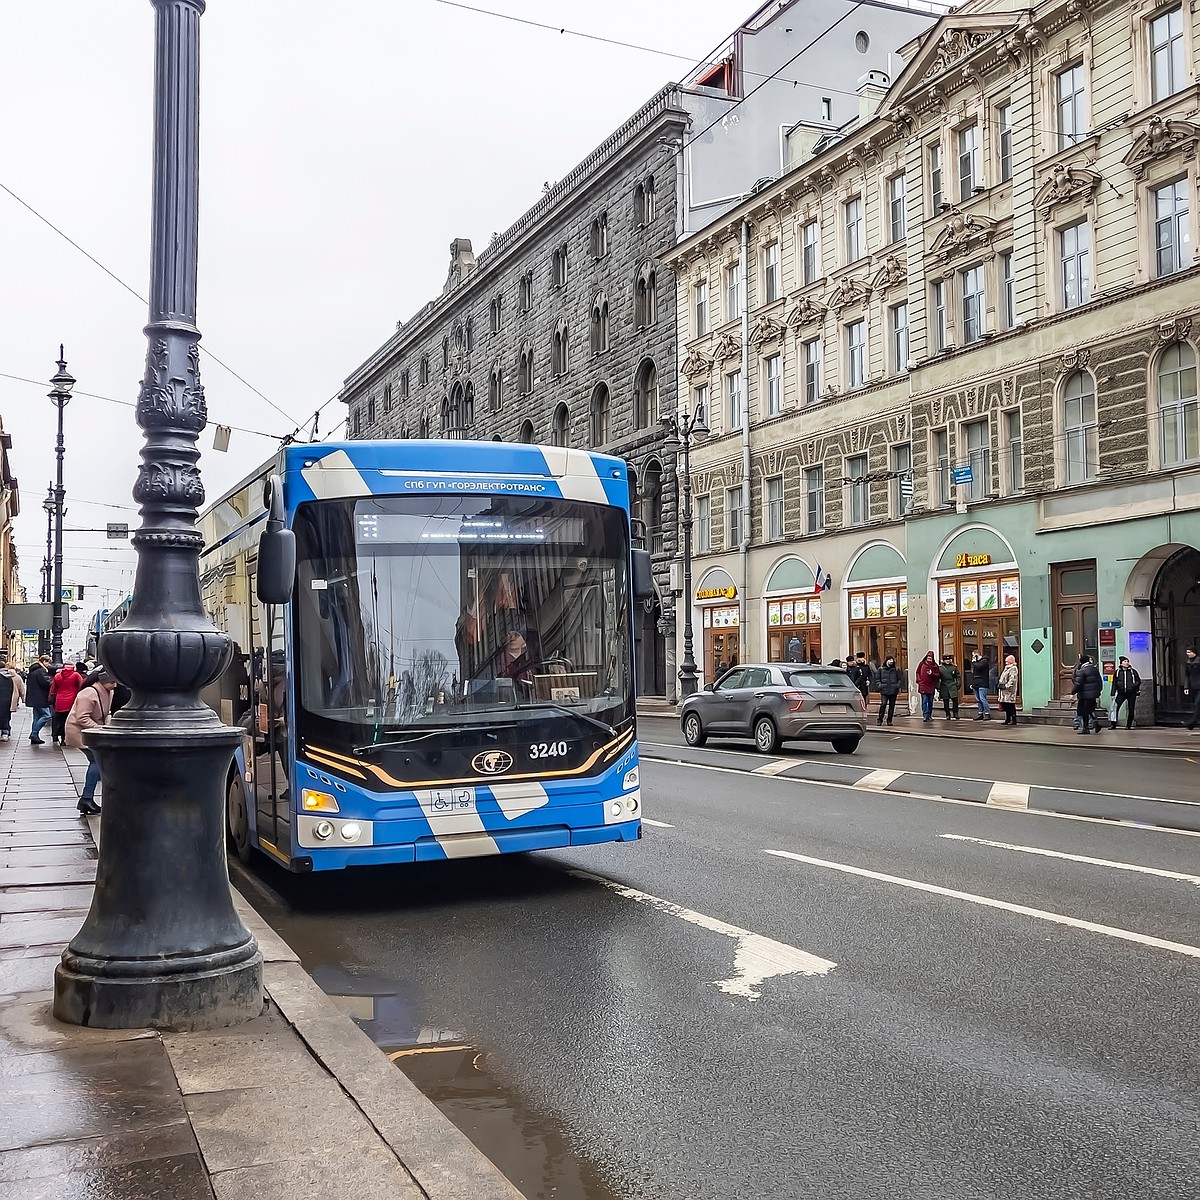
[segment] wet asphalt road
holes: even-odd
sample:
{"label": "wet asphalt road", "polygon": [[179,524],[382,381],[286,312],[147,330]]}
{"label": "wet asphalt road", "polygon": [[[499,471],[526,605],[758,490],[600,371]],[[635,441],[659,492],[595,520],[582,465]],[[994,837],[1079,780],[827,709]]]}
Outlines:
{"label": "wet asphalt road", "polygon": [[[374,996],[368,1028],[384,1046],[444,1042],[477,1051],[523,1117],[510,1136],[544,1156],[546,1126],[593,1183],[528,1188],[528,1195],[723,1200],[732,1197],[921,1200],[1172,1200],[1200,1195],[1200,838],[807,784],[647,761],[642,770],[646,815],[658,822],[637,845],[298,880],[262,867],[245,889],[329,991]],[[756,963],[768,969],[825,961],[824,974],[783,973],[752,983]],[[576,868],[680,907],[667,908],[570,872]],[[738,941],[728,926],[784,944]],[[1091,925],[1055,923],[1054,914]]]}

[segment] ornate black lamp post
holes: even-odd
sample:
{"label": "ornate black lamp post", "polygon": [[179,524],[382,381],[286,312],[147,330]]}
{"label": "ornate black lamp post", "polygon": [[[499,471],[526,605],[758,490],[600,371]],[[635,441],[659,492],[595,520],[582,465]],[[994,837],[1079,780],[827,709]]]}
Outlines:
{"label": "ornate black lamp post", "polygon": [[49,603],[51,599],[53,562],[53,521],[56,508],[54,497],[54,487],[51,483],[48,487],[47,496],[42,505],[47,517],[46,553],[42,570],[43,575],[42,602]]}
{"label": "ornate black lamp post", "polygon": [[694,655],[692,616],[692,538],[693,516],[690,468],[690,447],[693,440],[699,442],[709,435],[703,403],[698,401],[690,418],[682,419],[677,415],[665,417],[661,420],[667,434],[663,444],[665,450],[677,452],[682,445],[683,459],[683,512],[682,517],[684,580],[683,584],[684,622],[683,658],[680,669],[680,691],[683,698],[695,694],[697,686],[697,673]]}
{"label": "ornate black lamp post", "polygon": [[67,372],[63,348],[60,344],[60,356],[57,364],[58,370],[51,379],[52,391],[48,394],[57,409],[57,438],[56,445],[57,481],[53,492],[54,502],[54,541],[53,576],[49,600],[53,605],[51,645],[52,664],[57,666],[62,664],[63,616],[62,594],[64,497],[63,470],[65,449],[64,440],[64,412],[76,379]]}
{"label": "ornate black lamp post", "polygon": [[232,643],[206,619],[200,600],[198,561],[202,540],[195,521],[204,493],[198,467],[197,439],[208,418],[199,374],[196,299],[198,200],[198,31],[205,0],[152,0],[156,19],[155,119],[150,313],[147,364],[135,415],[146,436],[134,494],[142,521],[132,540],[139,555],[132,603],[126,620],[100,643],[103,662],[133,693],[108,730],[87,738],[100,763],[103,783],[103,830],[92,909],[56,971],[54,1013],[67,1022],[107,1027],[205,1028],[233,1024],[262,1012],[262,959],[232,905],[224,848],[224,788],[239,731],[223,726],[198,693],[229,665]]}

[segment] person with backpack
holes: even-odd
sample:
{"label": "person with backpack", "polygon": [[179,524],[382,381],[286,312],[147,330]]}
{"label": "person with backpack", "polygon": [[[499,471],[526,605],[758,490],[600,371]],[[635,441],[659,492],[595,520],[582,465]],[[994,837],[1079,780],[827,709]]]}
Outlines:
{"label": "person with backpack", "polygon": [[1120,714],[1122,704],[1127,705],[1126,730],[1133,729],[1136,701],[1141,684],[1140,674],[1131,666],[1129,658],[1121,655],[1117,671],[1113,678],[1112,687],[1113,696],[1109,717],[1109,729],[1116,729]]}
{"label": "person with backpack", "polygon": [[7,652],[0,652],[0,737],[7,741],[11,736],[11,725],[12,715],[23,703],[26,692],[25,683],[20,674],[9,665]]}
{"label": "person with backpack", "polygon": [[77,663],[64,665],[53,678],[49,692],[49,696],[53,710],[52,741],[56,744],[65,744],[65,727],[68,715],[78,693],[84,685],[83,664]]}
{"label": "person with backpack", "polygon": [[1080,724],[1079,735],[1086,735],[1099,730],[1095,717],[1096,706],[1103,690],[1103,680],[1089,655],[1085,654],[1080,657],[1079,663],[1073,677],[1073,693],[1077,698],[1077,714]]}

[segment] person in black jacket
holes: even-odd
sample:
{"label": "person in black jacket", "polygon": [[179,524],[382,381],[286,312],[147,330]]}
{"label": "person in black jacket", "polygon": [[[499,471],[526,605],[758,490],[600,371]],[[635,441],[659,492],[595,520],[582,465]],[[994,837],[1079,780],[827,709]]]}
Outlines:
{"label": "person in black jacket", "polygon": [[970,663],[970,682],[978,704],[978,712],[975,720],[991,720],[991,712],[988,700],[988,695],[991,679],[991,666],[990,659],[975,651],[972,655]]}
{"label": "person in black jacket", "polygon": [[879,670],[877,680],[877,689],[881,697],[877,723],[880,727],[884,724],[885,716],[887,725],[892,726],[897,696],[905,687],[904,673],[897,665],[894,657],[888,656]]}
{"label": "person in black jacket", "polygon": [[40,732],[52,719],[49,692],[51,680],[48,670],[50,655],[42,655],[30,666],[26,687],[26,704],[34,711],[30,739],[32,745],[41,745],[45,742],[39,736]]}
{"label": "person in black jacket", "polygon": [[1141,679],[1139,674],[1131,665],[1127,656],[1120,656],[1118,670],[1114,676],[1112,685],[1113,699],[1109,725],[1110,729],[1116,729],[1122,704],[1127,704],[1127,715],[1126,730],[1133,729],[1136,698],[1141,686]]}
{"label": "person in black jacket", "polygon": [[1096,666],[1092,663],[1090,655],[1081,655],[1078,666],[1073,677],[1073,693],[1077,698],[1077,712],[1081,727],[1078,732],[1082,735],[1090,734],[1094,728],[1099,731],[1094,716],[1097,704],[1103,689],[1103,681]]}
{"label": "person in black jacket", "polygon": [[864,704],[869,703],[869,696],[871,681],[871,670],[864,653],[860,651],[856,655],[854,663],[847,661],[846,670],[851,679],[862,695],[864,700]]}
{"label": "person in black jacket", "polygon": [[1184,696],[1192,702],[1193,710],[1190,721],[1187,725],[1188,730],[1194,730],[1200,721],[1200,660],[1194,647],[1188,647],[1185,652],[1184,675]]}

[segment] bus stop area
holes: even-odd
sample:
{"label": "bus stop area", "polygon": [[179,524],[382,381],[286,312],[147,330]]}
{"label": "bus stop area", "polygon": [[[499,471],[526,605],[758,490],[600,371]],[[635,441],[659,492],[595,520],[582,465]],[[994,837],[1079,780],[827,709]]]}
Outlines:
{"label": "bus stop area", "polygon": [[263,953],[266,1001],[261,1017],[225,1030],[188,1033],[80,1028],[58,1022],[51,1013],[54,967],[89,910],[103,815],[83,821],[76,808],[86,764],[81,752],[29,744],[29,709],[14,716],[12,738],[0,744],[0,1084],[0,1200],[105,1196],[117,1200],[232,1200],[314,1196],[328,1199],[373,1197],[515,1200],[520,1194],[317,987],[289,948],[235,891],[235,904]]}

